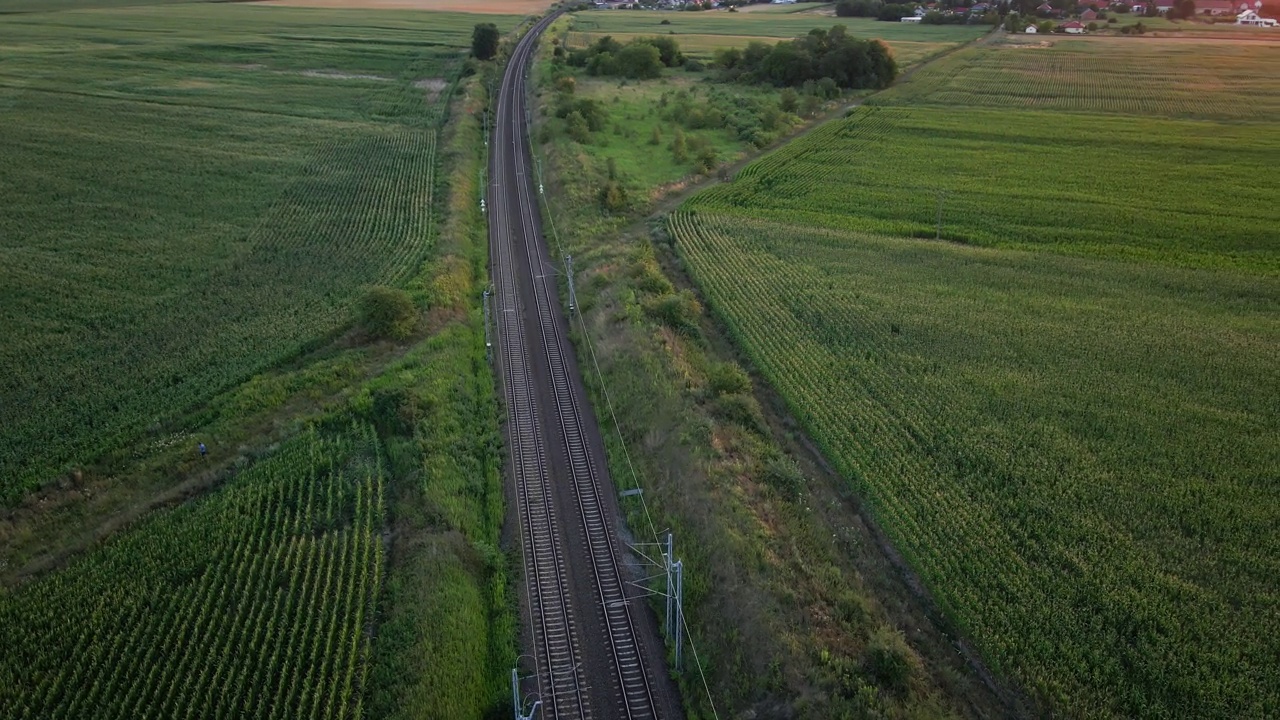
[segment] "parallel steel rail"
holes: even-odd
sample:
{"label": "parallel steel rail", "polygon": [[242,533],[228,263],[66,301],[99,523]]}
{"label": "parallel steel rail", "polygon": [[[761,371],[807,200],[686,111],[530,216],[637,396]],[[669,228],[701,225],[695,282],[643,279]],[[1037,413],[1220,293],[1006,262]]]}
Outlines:
{"label": "parallel steel rail", "polygon": [[[539,432],[534,387],[537,382],[550,382],[556,421],[564,446],[591,569],[600,620],[605,628],[612,667],[607,680],[618,702],[605,716],[642,720],[658,717],[648,670],[640,649],[601,489],[608,478],[597,473],[580,415],[586,403],[576,393],[565,356],[568,345],[561,326],[559,298],[542,268],[547,257],[532,188],[525,123],[525,82],[537,38],[552,18],[540,21],[521,39],[506,70],[499,95],[489,214],[504,394],[507,404],[510,449],[517,490],[540,693],[550,717],[565,720],[590,717],[588,685],[581,664],[580,640],[565,576],[566,556],[560,542],[543,437]],[[518,243],[522,244],[535,301],[541,348],[526,345],[514,252]],[[549,377],[534,378],[531,353],[541,349]],[[508,214],[512,202],[519,204],[519,227],[511,227]],[[508,161],[515,175],[508,178]]]}

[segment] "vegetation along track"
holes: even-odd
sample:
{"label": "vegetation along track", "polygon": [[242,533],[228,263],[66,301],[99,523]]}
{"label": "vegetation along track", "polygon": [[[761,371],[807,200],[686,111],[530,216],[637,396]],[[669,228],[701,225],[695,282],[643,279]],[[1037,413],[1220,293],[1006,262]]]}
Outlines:
{"label": "vegetation along track", "polygon": [[508,416],[507,437],[520,529],[537,690],[548,718],[657,718],[680,714],[661,666],[663,656],[656,644],[656,625],[646,606],[628,595],[629,586],[620,567],[614,525],[616,515],[598,427],[585,404],[585,394],[567,339],[567,330],[542,237],[532,182],[526,123],[526,78],[537,38],[552,17],[535,25],[518,43],[505,72],[499,93],[490,171],[489,220],[501,375]]}

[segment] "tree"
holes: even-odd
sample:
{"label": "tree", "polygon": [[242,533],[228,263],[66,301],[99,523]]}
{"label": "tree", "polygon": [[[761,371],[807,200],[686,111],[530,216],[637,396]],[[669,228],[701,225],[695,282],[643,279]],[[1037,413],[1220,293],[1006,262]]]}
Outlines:
{"label": "tree", "polygon": [[677,127],[671,147],[674,159],[678,162],[685,162],[688,158],[688,152],[687,141],[685,135],[681,129]]}
{"label": "tree", "polygon": [[632,79],[651,79],[660,77],[664,66],[659,49],[650,44],[637,42],[628,45],[616,54],[617,73]]}
{"label": "tree", "polygon": [[705,173],[710,173],[716,166],[718,162],[718,157],[715,149],[712,145],[708,144],[700,149],[698,153],[697,162],[699,169]]}
{"label": "tree", "polygon": [[474,26],[472,41],[472,53],[478,60],[488,60],[493,58],[497,53],[500,37],[500,33],[496,25],[492,23],[479,23]]}
{"label": "tree", "polygon": [[741,50],[735,47],[718,48],[714,53],[713,66],[726,70],[731,70],[737,67],[741,62],[743,58],[743,54]]}
{"label": "tree", "polygon": [[783,112],[790,113],[795,113],[798,107],[799,101],[799,97],[795,90],[786,87],[781,93],[779,99],[779,107]]}
{"label": "tree", "polygon": [[661,62],[665,67],[675,67],[684,63],[684,58],[675,39],[671,37],[659,36],[655,37],[644,38],[636,42],[651,45],[658,49]]}
{"label": "tree", "polygon": [[619,182],[615,180],[608,180],[602,188],[600,194],[600,201],[603,208],[611,212],[616,212],[625,209],[627,198],[625,190]]}
{"label": "tree", "polygon": [[661,145],[662,141],[662,135],[659,126],[654,125],[649,144],[656,146]]}
{"label": "tree", "polygon": [[407,338],[413,331],[418,321],[418,311],[411,298],[404,290],[382,286],[375,286],[368,289],[361,303],[361,323],[367,333],[374,338],[401,340]]}
{"label": "tree", "polygon": [[575,110],[568,115],[566,119],[567,123],[567,131],[570,138],[579,143],[584,144],[588,142],[590,137],[590,129],[586,120],[581,113]]}

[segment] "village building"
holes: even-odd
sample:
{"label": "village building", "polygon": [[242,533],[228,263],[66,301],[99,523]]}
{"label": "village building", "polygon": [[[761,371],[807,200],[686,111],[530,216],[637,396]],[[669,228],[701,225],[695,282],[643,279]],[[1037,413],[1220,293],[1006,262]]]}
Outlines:
{"label": "village building", "polygon": [[1080,19],[1086,22],[1096,20],[1099,14],[1092,9],[1087,9],[1080,14]]}
{"label": "village building", "polygon": [[1278,24],[1276,19],[1262,17],[1253,9],[1237,15],[1236,25],[1275,28]]}
{"label": "village building", "polygon": [[1038,30],[1036,26],[1030,25],[1024,29],[1024,33],[1029,34],[1037,34]]}
{"label": "village building", "polygon": [[1077,21],[1071,21],[1058,26],[1058,29],[1069,34],[1081,34],[1085,33],[1086,29],[1084,25]]}

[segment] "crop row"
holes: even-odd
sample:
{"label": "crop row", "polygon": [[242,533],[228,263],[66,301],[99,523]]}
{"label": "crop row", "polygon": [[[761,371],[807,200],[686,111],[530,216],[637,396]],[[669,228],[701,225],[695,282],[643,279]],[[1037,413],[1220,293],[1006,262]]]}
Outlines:
{"label": "crop row", "polygon": [[922,104],[954,107],[1022,108],[1157,117],[1265,121],[1280,110],[1280,90],[1272,80],[1280,65],[1272,53],[1253,51],[1236,43],[1198,43],[1191,47],[1184,43],[1100,43],[1072,39],[1040,41],[1029,38],[1021,42],[1047,42],[1052,46],[1030,48],[1020,44],[967,49],[923,69],[898,89],[872,102],[891,104]]}
{"label": "crop row", "polygon": [[[155,302],[83,308],[95,296],[84,293],[83,281],[57,267],[48,267],[40,256],[16,257],[12,273],[38,279],[48,297],[49,331],[10,335],[0,351],[0,424],[6,430],[0,442],[0,499],[11,501],[49,479],[63,462],[89,458],[126,442],[145,428],[181,412],[291,354],[305,343],[334,331],[350,318],[351,308],[362,285],[399,283],[416,269],[431,245],[436,137],[432,131],[403,130],[328,141],[320,146],[315,158],[241,237],[222,237],[225,247],[210,267],[177,271],[186,260],[161,247],[156,254]],[[63,307],[71,317],[94,316],[88,325],[77,327],[59,319]],[[88,254],[87,261],[110,267],[111,257]],[[145,279],[121,278],[123,282],[140,283]]]}
{"label": "crop row", "polygon": [[366,662],[368,617],[377,596],[384,562],[381,534],[384,521],[383,479],[368,432],[363,438],[330,441],[307,435],[241,474],[231,485],[195,506],[160,515],[65,570],[22,588],[0,600],[0,715],[7,718],[270,717],[358,717],[357,695]]}
{"label": "crop row", "polygon": [[[1176,450],[1132,381],[1111,381],[1112,373],[1150,377],[1171,362],[1196,385],[1221,381],[1208,356],[1188,355],[1177,338],[1207,336],[1193,318],[1150,318],[1117,327],[1101,323],[1096,310],[1072,311],[1067,290],[1036,264],[938,246],[699,210],[673,213],[669,230],[713,310],[842,474],[851,481],[951,618],[974,639],[995,668],[1016,678],[1043,700],[1071,715],[1158,715],[1175,711],[1201,716],[1265,716],[1280,710],[1276,672],[1247,658],[1274,652],[1280,620],[1266,609],[1266,577],[1280,567],[1271,557],[1277,543],[1266,529],[1275,511],[1253,509],[1252,490],[1227,478],[1248,478],[1267,451],[1211,459],[1217,439],[1243,431],[1203,419]],[[1239,382],[1223,383],[1210,402],[1267,413],[1247,386],[1265,375],[1265,353],[1240,353],[1232,360]],[[1186,572],[1207,572],[1187,552],[1240,558],[1240,570],[1217,567],[1247,622],[1223,614],[1217,581],[1189,583]],[[1177,512],[1184,533],[1202,533],[1198,544],[1174,551],[1163,513]],[[1191,477],[1216,472],[1223,481],[1211,494],[1198,495]],[[1171,383],[1152,395],[1164,404],[1179,392]],[[1065,384],[1044,378],[1050,367],[1073,375]],[[1039,297],[1036,286],[1047,281],[1054,291]],[[989,272],[1001,279],[992,291]]]}
{"label": "crop row", "polygon": [[[1099,116],[1061,116],[1035,112],[1010,113],[984,109],[957,113],[932,107],[863,107],[747,167],[732,183],[720,184],[692,198],[685,206],[843,230],[946,239],[968,244],[1055,249],[1066,253],[1134,257],[1186,265],[1226,263],[1276,272],[1263,252],[1276,214],[1264,202],[1265,191],[1253,179],[1280,142],[1239,126],[1209,127],[1194,121],[1149,120],[1135,121]],[[1197,193],[1197,187],[1215,187],[1224,195]],[[1221,198],[1229,195],[1237,201],[1226,209]]]}

